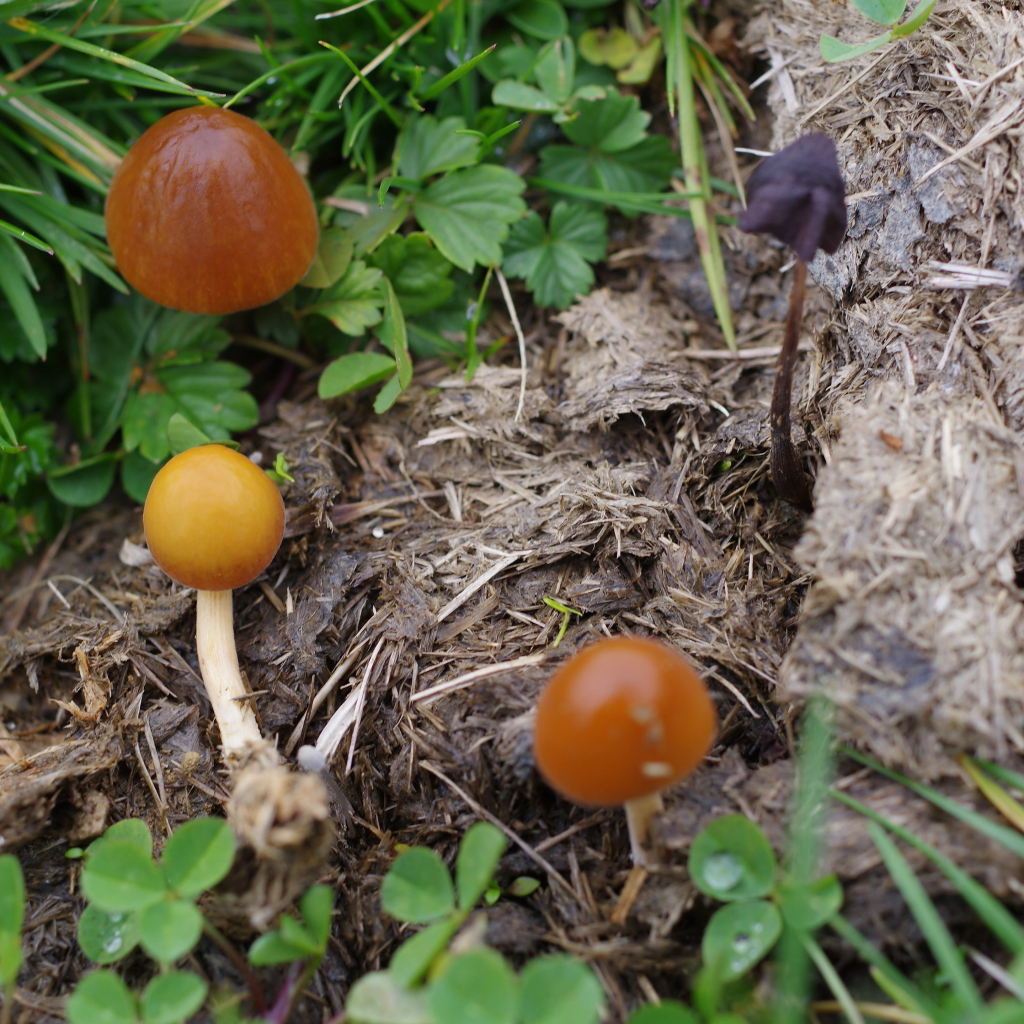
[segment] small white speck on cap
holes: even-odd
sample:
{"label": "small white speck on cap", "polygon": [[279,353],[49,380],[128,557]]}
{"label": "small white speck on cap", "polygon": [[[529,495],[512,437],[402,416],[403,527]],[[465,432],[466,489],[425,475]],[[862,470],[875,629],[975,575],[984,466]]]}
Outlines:
{"label": "small white speck on cap", "polygon": [[672,772],[672,766],[665,762],[644,762],[641,767],[641,773],[645,776],[651,778],[665,778],[671,776]]}

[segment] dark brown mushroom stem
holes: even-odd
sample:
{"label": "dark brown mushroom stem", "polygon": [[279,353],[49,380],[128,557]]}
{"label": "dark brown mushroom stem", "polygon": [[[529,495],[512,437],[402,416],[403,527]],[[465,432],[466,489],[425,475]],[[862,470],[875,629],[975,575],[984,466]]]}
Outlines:
{"label": "dark brown mushroom stem", "polygon": [[784,336],[770,409],[771,433],[770,468],[772,481],[781,497],[808,512],[812,511],[812,500],[808,479],[797,457],[791,434],[791,400],[793,371],[796,361],[803,314],[807,267],[803,259],[796,259]]}

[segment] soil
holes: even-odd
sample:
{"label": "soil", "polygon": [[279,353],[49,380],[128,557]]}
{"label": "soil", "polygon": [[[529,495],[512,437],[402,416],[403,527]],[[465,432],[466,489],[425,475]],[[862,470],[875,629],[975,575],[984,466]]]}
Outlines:
{"label": "soil", "polygon": [[[951,757],[960,748],[1012,762],[1020,743],[1010,724],[1024,692],[1014,545],[1024,532],[1017,355],[1022,187],[1017,155],[1024,67],[984,84],[1021,46],[1020,18],[988,0],[945,0],[919,35],[847,65],[823,66],[815,48],[822,30],[851,39],[852,10],[796,0],[765,0],[736,52],[753,75],[774,65],[766,105],[741,144],[763,150],[817,127],[838,137],[853,212],[850,237],[834,259],[815,262],[794,394],[794,441],[820,473],[811,520],[776,496],[767,473],[769,399],[786,310],[789,254],[771,242],[726,230],[726,257],[742,358],[730,359],[715,328],[690,223],[669,217],[613,224],[613,248],[599,288],[564,314],[543,313],[514,293],[525,333],[525,375],[498,292],[482,343],[507,342],[470,382],[443,363],[419,363],[413,385],[382,418],[361,399],[320,402],[312,376],[300,377],[242,449],[269,464],[282,451],[291,466],[286,543],[263,577],[235,594],[235,637],[263,730],[287,759],[325,736],[336,833],[324,857],[275,858],[249,844],[208,908],[241,944],[313,880],[332,883],[339,894],[329,953],[294,1019],[320,1022],[339,1012],[352,981],[387,964],[404,931],[379,911],[379,885],[399,843],[429,845],[452,863],[461,834],[481,816],[499,822],[511,839],[497,881],[533,874],[544,884],[527,899],[504,898],[487,911],[487,941],[518,963],[556,947],[588,959],[600,976],[615,1021],[652,997],[684,997],[710,907],[685,878],[690,840],[715,815],[740,812],[759,820],[781,852],[792,774],[789,751],[800,700],[825,686],[841,707],[841,737],[982,805],[964,790]],[[20,855],[30,891],[20,1021],[60,1020],[62,1000],[88,965],[76,945],[78,867],[64,855],[122,817],[145,817],[157,838],[194,815],[224,813],[229,791],[194,651],[194,598],[148,561],[139,510],[116,500],[79,516],[45,554],[0,578],[4,619],[0,645],[0,837]],[[718,744],[696,775],[670,791],[655,833],[664,864],[634,887],[623,813],[570,806],[540,783],[531,760],[531,711],[550,671],[586,642],[622,632],[660,637],[690,656],[708,678],[722,722]],[[894,785],[845,765],[840,785],[940,847],[1003,896],[1020,884],[1021,865]],[[827,826],[827,863],[845,881],[847,914],[865,931],[895,943],[917,939],[858,818],[836,809]],[[968,306],[975,290],[925,289],[928,261],[970,261],[1003,272],[1011,285]],[[237,992],[243,983],[217,948],[201,945],[191,966]],[[988,700],[965,707],[980,663],[989,664]],[[711,132],[712,172],[728,178],[731,167]],[[912,858],[930,892],[947,890]],[[559,642],[563,616],[544,597],[574,609]],[[127,965],[143,981],[149,964],[137,954]],[[946,901],[949,921],[965,920],[962,907]],[[757,159],[739,154],[744,176]]]}

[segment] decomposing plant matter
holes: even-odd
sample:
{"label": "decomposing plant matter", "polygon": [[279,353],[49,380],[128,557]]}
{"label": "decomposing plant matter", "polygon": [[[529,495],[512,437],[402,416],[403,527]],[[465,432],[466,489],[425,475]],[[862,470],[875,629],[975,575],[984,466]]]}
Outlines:
{"label": "decomposing plant matter", "polygon": [[772,479],[781,496],[809,512],[812,506],[808,481],[797,460],[791,437],[790,412],[792,381],[802,318],[806,281],[806,265],[820,248],[832,255],[839,247],[847,228],[844,182],[839,170],[833,141],[824,133],[813,133],[797,140],[759,165],[748,182],[749,205],[739,218],[740,230],[751,233],[768,233],[793,248],[797,256],[782,349],[771,405],[771,447],[770,462]]}

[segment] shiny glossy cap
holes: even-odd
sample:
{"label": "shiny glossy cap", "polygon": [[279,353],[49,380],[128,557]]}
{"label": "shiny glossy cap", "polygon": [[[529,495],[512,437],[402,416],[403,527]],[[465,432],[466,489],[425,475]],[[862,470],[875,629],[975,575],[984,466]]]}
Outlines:
{"label": "shiny glossy cap", "polygon": [[250,582],[263,571],[276,554],[283,536],[285,514],[280,493],[265,473],[244,456],[222,445],[210,444],[185,450],[165,464],[154,478],[145,503],[144,524],[148,546],[156,562],[173,580],[199,590],[230,590]]}
{"label": "shiny glossy cap", "polygon": [[705,685],[687,661],[672,648],[651,639],[622,637],[601,641],[582,649],[553,675],[538,704],[534,746],[536,765],[547,782],[565,797],[584,805],[619,805],[664,789],[691,772],[711,748],[717,729],[717,715]]}
{"label": "shiny glossy cap", "polygon": [[171,308],[206,314],[224,314],[265,305],[288,291],[306,274],[315,256],[319,232],[315,205],[303,180],[277,142],[252,120],[221,108],[200,106],[174,111],[149,128],[132,147],[113,178],[105,209],[107,238],[122,276],[147,298]]}
{"label": "shiny glossy cap", "polygon": [[802,137],[766,159],[754,171],[747,184],[748,207],[739,216],[738,223],[741,230],[750,233],[769,233],[788,245],[806,262],[811,262],[819,248],[830,254],[837,250],[847,230],[845,186],[838,164],[835,145],[825,133],[813,133]]}

